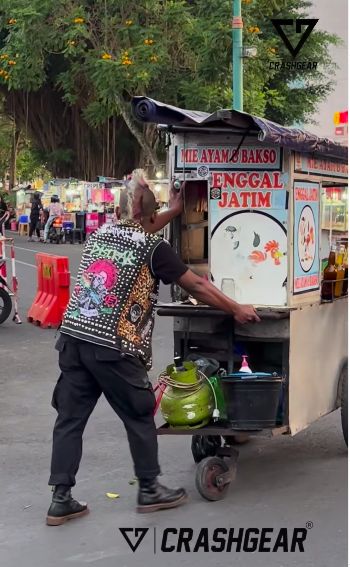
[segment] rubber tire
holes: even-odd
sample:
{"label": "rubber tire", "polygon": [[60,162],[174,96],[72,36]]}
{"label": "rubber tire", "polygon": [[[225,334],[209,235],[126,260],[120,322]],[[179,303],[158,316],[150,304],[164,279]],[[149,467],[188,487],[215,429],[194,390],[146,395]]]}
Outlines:
{"label": "rubber tire", "polygon": [[348,447],[348,365],[346,364],[342,371],[342,376],[341,399],[341,422],[344,440]]}
{"label": "rubber tire", "polygon": [[224,439],[226,444],[230,446],[235,445],[243,445],[248,443],[252,440],[251,439],[250,435],[247,433],[237,433],[237,435],[229,436],[225,436]]}
{"label": "rubber tire", "polygon": [[3,288],[0,288],[0,301],[3,303],[3,307],[1,311],[0,309],[0,324],[4,323],[7,320],[11,313],[12,309],[12,301],[10,296],[7,291]]}
{"label": "rubber tire", "polygon": [[207,457],[215,456],[217,450],[222,444],[220,436],[210,436],[192,435],[191,449],[194,461],[197,464]]}
{"label": "rubber tire", "polygon": [[229,468],[225,461],[218,457],[209,457],[199,462],[196,473],[196,487],[201,496],[208,501],[218,501],[224,499],[231,483],[224,484],[221,488],[215,485],[215,474],[220,474],[226,472],[228,472]]}

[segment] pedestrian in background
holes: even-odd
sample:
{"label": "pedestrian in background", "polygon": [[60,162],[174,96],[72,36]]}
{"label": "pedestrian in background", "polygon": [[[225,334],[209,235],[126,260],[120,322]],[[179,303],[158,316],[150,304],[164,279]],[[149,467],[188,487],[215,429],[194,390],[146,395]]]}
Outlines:
{"label": "pedestrian in background", "polygon": [[3,196],[1,194],[0,199],[0,218],[6,213],[8,208]]}
{"label": "pedestrian in background", "polygon": [[29,236],[28,241],[33,243],[33,235],[35,231],[38,240],[40,240],[40,220],[41,212],[43,209],[40,193],[35,192],[33,196],[32,205],[31,203],[30,221]]}
{"label": "pedestrian in background", "polygon": [[50,228],[55,219],[60,216],[63,215],[64,210],[59,198],[56,194],[51,197],[51,202],[48,209],[49,215],[49,217],[45,225],[44,232],[44,242],[47,243],[48,241],[48,237]]}

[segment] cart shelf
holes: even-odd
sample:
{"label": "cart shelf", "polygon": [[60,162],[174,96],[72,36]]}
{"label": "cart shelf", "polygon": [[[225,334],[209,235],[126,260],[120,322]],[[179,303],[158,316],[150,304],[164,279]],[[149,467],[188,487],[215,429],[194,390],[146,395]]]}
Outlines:
{"label": "cart shelf", "polygon": [[272,429],[252,430],[233,429],[226,423],[210,424],[200,428],[174,428],[166,423],[157,428],[157,435],[184,435],[188,436],[199,435],[204,436],[215,435],[224,436],[222,437],[234,436],[242,434],[246,434],[252,437],[275,437],[281,435],[289,434],[289,429],[287,425],[282,425]]}

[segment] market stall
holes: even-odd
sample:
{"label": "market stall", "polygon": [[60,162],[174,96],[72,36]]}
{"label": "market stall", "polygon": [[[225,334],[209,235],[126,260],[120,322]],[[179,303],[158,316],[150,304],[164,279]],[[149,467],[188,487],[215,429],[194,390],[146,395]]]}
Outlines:
{"label": "market stall", "polygon": [[[143,97],[136,97],[133,102],[134,113],[139,120],[160,123],[169,140],[169,171],[172,178],[186,181],[184,192],[185,207],[181,219],[174,220],[171,241],[191,270],[209,279],[227,295],[238,302],[255,306],[261,319],[259,324],[235,325],[233,320],[222,312],[194,302],[177,286],[172,287],[172,303],[158,307],[158,315],[174,317],[175,354],[186,360],[194,356],[216,359],[221,369],[221,385],[225,392],[229,416],[225,422],[212,419],[208,426],[197,430],[196,441],[213,434],[219,440],[243,431],[251,433],[296,434],[320,417],[342,405],[343,431],[347,437],[347,291],[345,259],[347,255],[347,148],[297,129],[287,128],[248,114],[229,110],[219,111],[211,115],[174,108]],[[207,469],[200,467],[197,487],[206,498],[205,482],[214,483],[209,462]],[[194,434],[188,415],[181,430],[166,425],[159,430],[159,434]],[[247,357],[255,379],[243,384],[241,375],[242,355]],[[273,377],[280,383],[279,400],[271,415]],[[218,478],[223,486],[232,480],[225,465],[219,466]],[[201,458],[216,455],[212,443],[201,444]],[[324,258],[331,270],[323,274],[322,263]],[[197,461],[199,446],[195,444],[191,446]],[[220,489],[213,486],[214,496],[220,497]],[[254,386],[261,394],[253,397]]]}

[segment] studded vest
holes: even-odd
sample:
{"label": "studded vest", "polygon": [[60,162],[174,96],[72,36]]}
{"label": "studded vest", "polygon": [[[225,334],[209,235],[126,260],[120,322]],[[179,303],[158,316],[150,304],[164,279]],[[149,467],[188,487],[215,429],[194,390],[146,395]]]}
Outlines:
{"label": "studded vest", "polygon": [[63,319],[61,332],[89,342],[116,349],[139,358],[150,368],[152,363],[151,358],[151,344],[154,322],[155,306],[158,295],[158,282],[149,268],[149,262],[154,250],[162,240],[157,236],[146,233],[141,226],[130,221],[120,221],[113,225],[104,225],[89,238],[85,246],[75,286]]}

